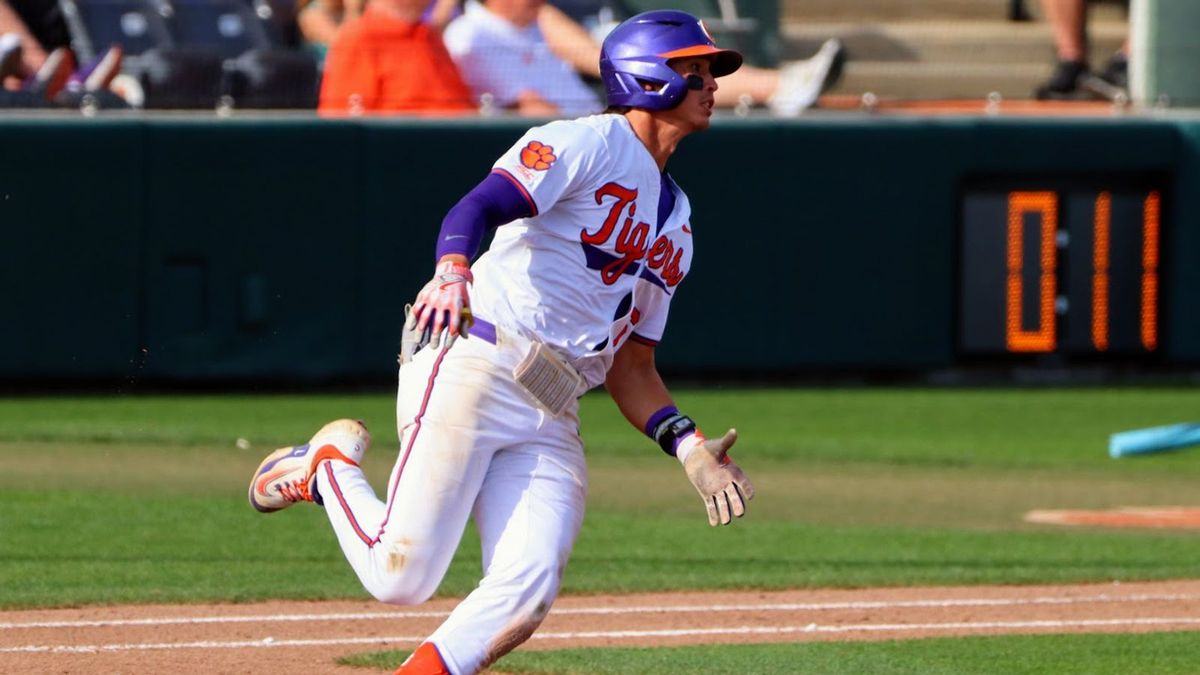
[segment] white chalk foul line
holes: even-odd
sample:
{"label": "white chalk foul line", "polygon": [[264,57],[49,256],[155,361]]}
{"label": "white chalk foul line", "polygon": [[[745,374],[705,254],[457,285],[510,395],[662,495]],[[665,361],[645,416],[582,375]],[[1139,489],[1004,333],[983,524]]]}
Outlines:
{"label": "white chalk foul line", "polygon": [[228,641],[201,641],[174,643],[142,643],[83,645],[31,645],[0,648],[0,653],[92,653],[157,650],[202,649],[228,649],[351,645],[385,645],[395,643],[405,643],[416,644],[425,638],[418,636],[393,636],[387,637],[329,639],[298,639],[276,640],[269,638],[258,640]]}
{"label": "white chalk foul line", "polygon": [[175,617],[78,621],[56,621],[0,623],[0,630],[54,628],[81,628],[131,626],[190,625],[236,623],[299,622],[365,620],[387,620],[421,618],[444,618],[449,615],[449,611],[403,611],[397,612],[326,613],[310,614],[291,614],[227,616]]}
{"label": "white chalk foul line", "polygon": [[[1200,594],[1135,594],[1120,596],[1099,594],[1091,596],[1011,598],[958,598],[919,600],[736,604],[673,606],[583,607],[554,608],[553,616],[582,615],[598,615],[743,612],[748,611],[778,612],[783,611],[827,611],[851,609],[989,607],[1035,605],[1059,605],[1156,602],[1179,602],[1200,600]],[[22,622],[0,623],[0,630],[134,626],[185,625],[240,623],[339,621],[362,620],[366,621],[448,617],[449,611],[418,611],[409,611],[227,616],[170,617],[134,619]]]}
{"label": "white chalk foul line", "polygon": [[[627,639],[654,637],[687,637],[733,635],[775,635],[809,633],[825,633],[988,630],[1051,629],[1147,626],[1200,626],[1200,617],[1156,617],[1121,619],[1004,621],[891,624],[866,624],[783,626],[773,627],[743,626],[719,628],[535,633],[532,640]],[[417,644],[424,638],[420,636],[392,636],[390,637],[295,640],[275,640],[271,638],[249,641],[206,641],[175,643],[140,643],[85,645],[30,645],[0,648],[0,653],[94,653],[155,650],[261,648],[280,647]]]}

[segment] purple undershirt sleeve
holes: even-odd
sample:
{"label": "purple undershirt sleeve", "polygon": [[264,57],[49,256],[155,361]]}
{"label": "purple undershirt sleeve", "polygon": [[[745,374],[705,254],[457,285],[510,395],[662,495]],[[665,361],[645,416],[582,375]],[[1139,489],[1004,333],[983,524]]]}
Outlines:
{"label": "purple undershirt sleeve", "polygon": [[469,192],[448,212],[442,223],[435,254],[437,260],[448,254],[461,254],[472,260],[478,252],[484,236],[488,230],[524,217],[533,216],[533,211],[528,199],[511,180],[498,173],[492,173]]}

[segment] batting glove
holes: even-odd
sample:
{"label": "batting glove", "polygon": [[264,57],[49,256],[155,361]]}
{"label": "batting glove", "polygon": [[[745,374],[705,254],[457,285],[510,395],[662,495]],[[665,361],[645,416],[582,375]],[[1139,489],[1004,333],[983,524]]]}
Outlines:
{"label": "batting glove", "polygon": [[406,321],[405,330],[423,334],[430,328],[430,345],[435,349],[440,345],[443,332],[447,334],[445,345],[448,349],[459,335],[466,337],[466,331],[473,322],[469,306],[468,284],[473,282],[473,277],[468,265],[452,260],[447,260],[438,264],[433,278],[422,288]]}
{"label": "batting glove", "polygon": [[699,493],[706,506],[710,526],[729,524],[733,517],[742,517],[745,513],[745,503],[754,497],[754,488],[738,465],[726,454],[737,438],[737,431],[731,428],[722,438],[714,440],[706,439],[701,432],[697,432],[683,439],[677,448],[677,456],[681,457],[686,474]]}

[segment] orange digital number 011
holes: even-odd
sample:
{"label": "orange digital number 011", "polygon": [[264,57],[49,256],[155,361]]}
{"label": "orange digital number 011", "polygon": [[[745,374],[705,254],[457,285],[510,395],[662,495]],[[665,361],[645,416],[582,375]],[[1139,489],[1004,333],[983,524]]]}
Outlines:
{"label": "orange digital number 011", "polygon": [[[1009,193],[1007,239],[1006,346],[1011,352],[1051,352],[1056,347],[1056,326],[1054,314],[1056,290],[1056,265],[1057,195],[1053,192],[1019,192]],[[1093,265],[1091,338],[1093,347],[1102,352],[1109,348],[1109,272],[1111,256],[1111,194],[1106,191],[1097,196],[1094,212],[1092,261]],[[1140,339],[1144,350],[1153,351],[1157,348],[1157,319],[1159,239],[1161,200],[1158,191],[1151,191],[1143,202],[1143,232],[1140,317]],[[1039,321],[1036,330],[1025,330],[1022,320],[1024,241],[1024,218],[1027,213],[1037,213],[1039,217]]]}

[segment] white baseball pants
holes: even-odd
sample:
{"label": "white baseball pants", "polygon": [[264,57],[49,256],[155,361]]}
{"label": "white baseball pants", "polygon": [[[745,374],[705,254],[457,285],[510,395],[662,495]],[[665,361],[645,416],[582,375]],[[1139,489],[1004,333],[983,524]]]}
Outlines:
{"label": "white baseball pants", "polygon": [[586,468],[578,426],[578,403],[556,418],[542,411],[511,375],[523,353],[512,345],[492,344],[474,336],[456,341],[451,350],[424,348],[400,372],[397,404],[400,450],[387,487],[387,500],[381,502],[359,468],[340,462],[325,462],[317,473],[317,488],[345,556],[366,589],[381,602],[408,605],[424,602],[438,587],[461,540],[468,516],[473,513],[482,544],[483,579],[430,638],[454,675],[477,672],[527,639],[544,619],[560,587],[561,577],[582,522],[586,490]]}

